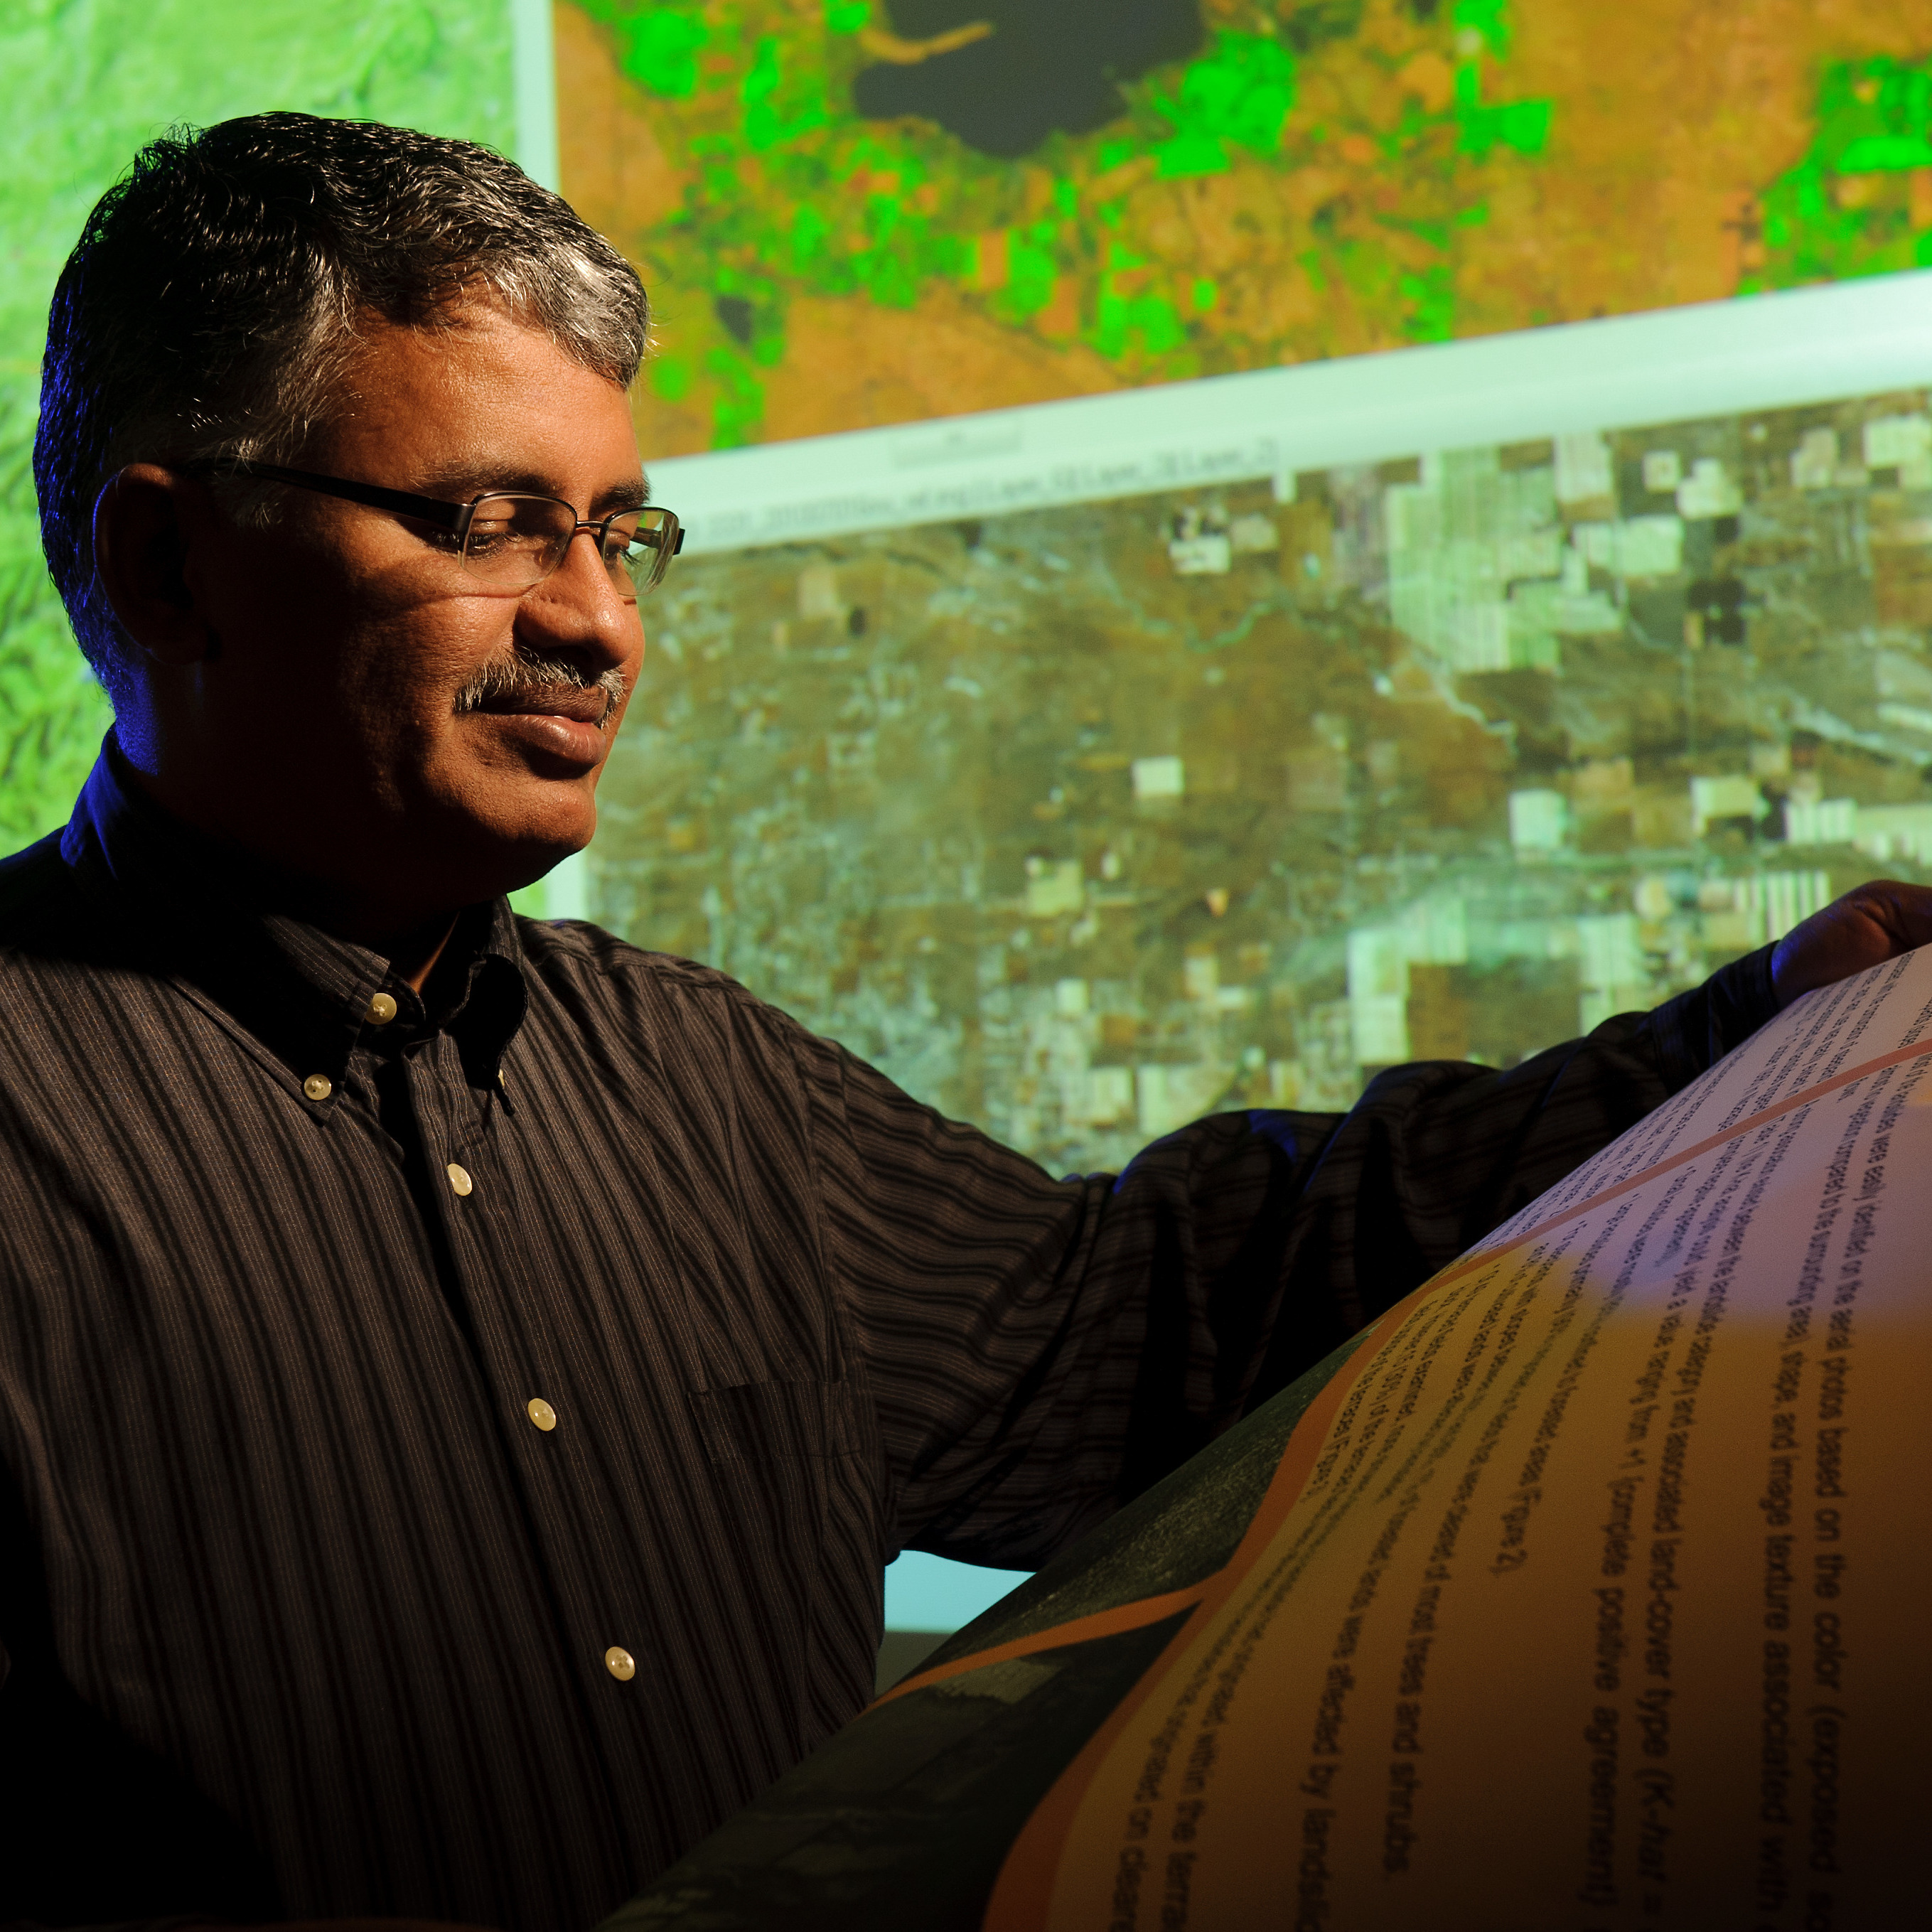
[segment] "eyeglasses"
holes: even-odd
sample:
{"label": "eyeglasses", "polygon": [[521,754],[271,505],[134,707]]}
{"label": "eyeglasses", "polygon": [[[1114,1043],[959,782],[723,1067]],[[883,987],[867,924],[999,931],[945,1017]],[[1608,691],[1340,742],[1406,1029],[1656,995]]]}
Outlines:
{"label": "eyeglasses", "polygon": [[672,511],[657,506],[621,509],[598,521],[581,519],[573,506],[546,495],[490,491],[459,504],[271,464],[237,462],[224,466],[226,473],[258,477],[386,511],[430,525],[458,546],[462,568],[482,588],[494,592],[522,594],[560,568],[576,536],[590,532],[615,591],[628,602],[657,585],[682,545],[684,530]]}

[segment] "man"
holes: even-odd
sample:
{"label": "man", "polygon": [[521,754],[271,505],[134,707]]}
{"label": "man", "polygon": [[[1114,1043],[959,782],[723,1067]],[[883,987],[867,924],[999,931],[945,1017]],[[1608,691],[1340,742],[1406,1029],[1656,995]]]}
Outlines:
{"label": "man", "polygon": [[646,501],[625,394],[646,342],[644,297],[629,268],[560,202],[484,150],[391,129],[270,115],[154,144],[93,214],[54,300],[36,465],[49,562],[117,721],[69,826],[0,868],[0,1916],[46,1922],[400,1914],[533,1929],[588,1926],[863,1704],[880,1631],[880,1564],[908,1543],[973,1560],[1034,1564],[1160,1475],[1742,1040],[1785,999],[1932,934],[1924,894],[1874,887],[1648,1018],[1626,1017],[1508,1075],[1441,1064],[1385,1075],[1350,1116],[1223,1115],[1168,1138],[1121,1175],[1063,1181],[932,1112],[718,974],[575,926],[516,921],[502,898],[590,838],[596,780],[644,649],[637,600],[675,548],[675,524]]}

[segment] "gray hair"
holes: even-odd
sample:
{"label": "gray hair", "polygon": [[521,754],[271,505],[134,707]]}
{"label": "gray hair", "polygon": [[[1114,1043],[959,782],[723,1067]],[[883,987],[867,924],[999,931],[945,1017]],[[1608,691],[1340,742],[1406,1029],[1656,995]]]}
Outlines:
{"label": "gray hair", "polygon": [[[649,344],[645,292],[631,266],[564,202],[500,154],[475,144],[382,125],[274,112],[231,120],[200,131],[178,128],[147,146],[94,209],[59,280],[51,307],[34,464],[46,562],[86,656],[118,704],[128,692],[130,644],[99,588],[92,551],[93,506],[107,478],[133,460],[196,465],[293,461],[332,416],[344,370],[370,321],[434,328],[466,293],[483,288],[583,365],[628,388]],[[242,490],[236,508],[254,520],[268,515],[258,494]]]}

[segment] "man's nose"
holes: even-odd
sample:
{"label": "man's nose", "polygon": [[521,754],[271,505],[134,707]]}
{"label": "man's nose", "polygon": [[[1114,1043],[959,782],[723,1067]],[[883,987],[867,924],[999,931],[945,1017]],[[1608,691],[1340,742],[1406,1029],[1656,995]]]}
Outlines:
{"label": "man's nose", "polygon": [[635,649],[640,623],[635,601],[622,597],[600,554],[596,526],[579,526],[557,570],[526,594],[518,609],[518,634],[557,648],[573,649],[598,658],[599,670],[622,663]]}

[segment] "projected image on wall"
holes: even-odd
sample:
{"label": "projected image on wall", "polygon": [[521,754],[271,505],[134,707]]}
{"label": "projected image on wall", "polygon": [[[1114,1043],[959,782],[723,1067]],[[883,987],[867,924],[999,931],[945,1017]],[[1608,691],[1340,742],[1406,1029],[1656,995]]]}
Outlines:
{"label": "projected image on wall", "polygon": [[[1790,926],[1855,878],[1930,859],[1932,422],[1916,392],[1445,452],[1029,511],[721,550],[705,526],[652,613],[652,658],[608,780],[593,872],[596,914],[641,943],[706,958],[884,1066],[914,1092],[1056,1165],[1117,1165],[1151,1137],[1216,1107],[1346,1107],[1378,1066],[1435,1056],[1510,1064],[1617,1011],[1649,1006]],[[1015,7],[950,0],[720,0],[685,8],[568,0],[556,10],[565,188],[640,264],[658,306],[660,344],[637,405],[647,462],[712,448],[754,496],[761,442],[1378,352],[1907,268],[1932,257],[1932,62],[1892,10],[1668,11],[1649,29],[1574,1]]]}
{"label": "projected image on wall", "polygon": [[1580,0],[1035,0],[559,1],[556,15],[563,191],[638,262],[660,303],[663,346],[639,401],[647,450],[661,456],[1474,336],[1904,268],[1932,260],[1928,43],[1922,19],[1872,0],[1826,8],[1609,8]]}
{"label": "projected image on wall", "polygon": [[1438,1056],[1502,1065],[1690,985],[1874,872],[1930,878],[1932,417],[1914,394],[1433,455],[1295,476],[1287,501],[1267,481],[688,560],[659,602],[642,691],[606,779],[598,875],[603,916],[642,942],[706,958],[881,1066],[916,1094],[1057,1166],[1115,1166],[1151,1137],[1221,1107],[1343,1108],[1377,1066]]}

